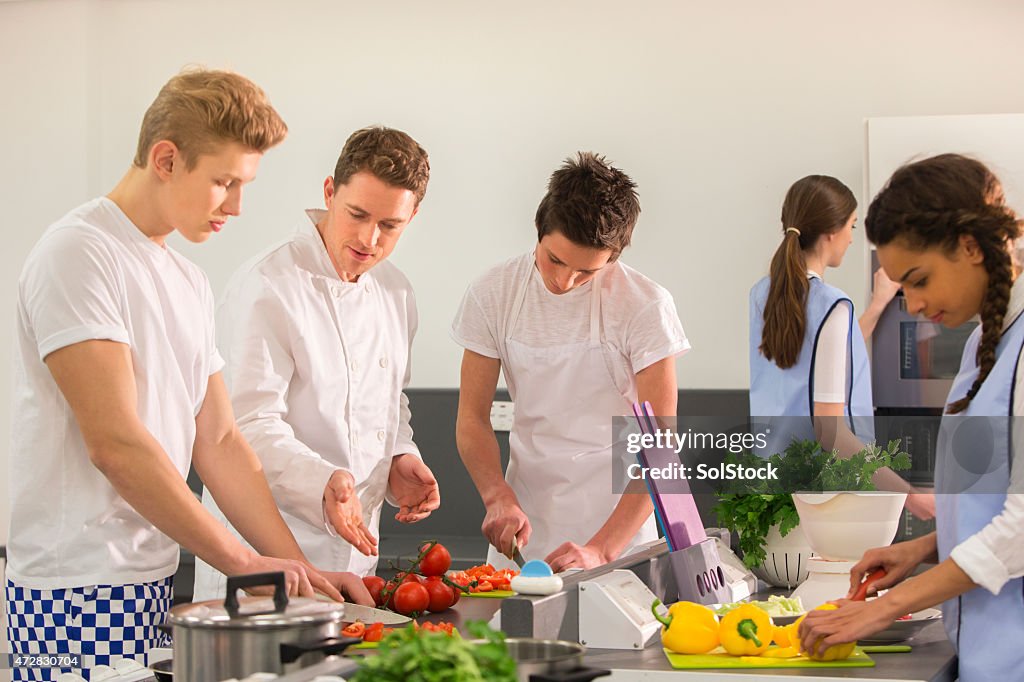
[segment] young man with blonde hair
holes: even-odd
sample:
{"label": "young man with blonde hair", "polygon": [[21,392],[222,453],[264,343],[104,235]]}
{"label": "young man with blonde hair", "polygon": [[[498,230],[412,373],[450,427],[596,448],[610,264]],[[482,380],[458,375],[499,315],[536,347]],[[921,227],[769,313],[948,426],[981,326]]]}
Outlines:
{"label": "young man with blonde hair", "polygon": [[[50,226],[30,253],[19,280],[13,439],[10,463],[12,498],[6,593],[9,637],[13,654],[73,657],[73,666],[85,670],[123,656],[141,659],[159,639],[157,630],[171,602],[180,544],[230,575],[283,570],[290,593],[313,594],[314,589],[340,599],[339,587],[365,603],[368,595],[354,575],[320,574],[311,567],[278,513],[259,463],[237,428],[221,373],[223,363],[215,346],[212,294],[205,273],[164,243],[173,231],[193,243],[204,242],[241,211],[242,186],[254,178],[261,155],[286,137],[286,126],[258,87],[238,74],[196,69],[171,78],[145,115],[134,163],[112,192],[78,207]],[[190,464],[255,550],[248,549],[202,507],[184,481]],[[15,668],[15,679],[53,679],[59,672],[53,669]]]}
{"label": "young man with blonde hair", "polygon": [[[345,143],[334,172],[323,183],[325,209],[307,210],[297,231],[241,268],[230,281],[218,309],[219,346],[224,350],[232,400],[242,431],[260,457],[276,500],[304,552],[317,566],[365,574],[375,571],[378,522],[385,497],[398,508],[396,519],[407,524],[425,518],[440,502],[437,482],[412,439],[408,401],[404,391],[410,376],[411,345],[417,326],[415,299],[408,279],[387,259],[416,213],[428,187],[429,164],[426,152],[406,133],[381,126],[356,130]],[[224,578],[208,566],[197,565],[196,595],[217,595]],[[349,546],[332,536],[362,535]]]}

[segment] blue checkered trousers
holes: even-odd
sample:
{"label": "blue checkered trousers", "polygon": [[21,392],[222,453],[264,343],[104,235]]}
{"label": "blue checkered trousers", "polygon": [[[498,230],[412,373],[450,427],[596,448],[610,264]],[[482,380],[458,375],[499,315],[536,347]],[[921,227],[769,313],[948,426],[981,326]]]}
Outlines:
{"label": "blue checkered trousers", "polygon": [[13,667],[13,680],[55,680],[62,672],[75,672],[89,680],[89,670],[98,665],[110,665],[119,658],[130,657],[145,665],[149,648],[169,645],[169,639],[157,630],[157,625],[163,624],[171,606],[173,594],[172,576],[164,579],[147,583],[122,585],[102,585],[50,590],[23,588],[7,579],[6,586],[7,631],[12,655],[27,657],[73,655],[78,657],[82,668]]}

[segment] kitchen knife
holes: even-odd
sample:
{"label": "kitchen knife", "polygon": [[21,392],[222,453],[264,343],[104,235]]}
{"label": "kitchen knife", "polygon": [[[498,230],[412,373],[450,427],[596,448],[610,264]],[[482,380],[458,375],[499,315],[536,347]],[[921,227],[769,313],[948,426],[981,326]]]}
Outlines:
{"label": "kitchen knife", "polygon": [[886,571],[880,567],[867,576],[860,585],[855,593],[851,598],[851,601],[864,601],[867,596],[869,587],[878,580],[882,578],[886,575]]}
{"label": "kitchen knife", "polygon": [[518,543],[514,550],[511,558],[516,564],[521,570],[525,563],[525,559],[521,553]]}
{"label": "kitchen knife", "polygon": [[389,611],[373,608],[352,603],[347,602],[343,604],[343,621],[348,622],[361,621],[368,624],[376,622],[380,622],[386,625],[398,625],[405,624],[411,621],[411,618]]}

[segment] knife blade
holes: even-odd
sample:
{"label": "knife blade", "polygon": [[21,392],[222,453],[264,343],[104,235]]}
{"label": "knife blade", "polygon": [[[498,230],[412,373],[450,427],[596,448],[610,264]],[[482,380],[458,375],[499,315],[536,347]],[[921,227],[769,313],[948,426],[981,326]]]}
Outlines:
{"label": "knife blade", "polygon": [[348,622],[352,622],[357,620],[367,623],[381,622],[385,625],[396,625],[405,624],[411,621],[411,618],[393,612],[347,602],[343,604],[343,621]]}
{"label": "knife blade", "polygon": [[519,546],[517,544],[512,554],[511,558],[517,565],[521,570],[525,564],[525,560],[521,552]]}

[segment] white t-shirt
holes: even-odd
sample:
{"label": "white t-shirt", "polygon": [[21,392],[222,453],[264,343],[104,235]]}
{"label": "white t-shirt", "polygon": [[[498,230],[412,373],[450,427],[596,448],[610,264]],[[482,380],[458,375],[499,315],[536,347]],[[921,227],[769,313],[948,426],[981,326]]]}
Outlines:
{"label": "white t-shirt", "polygon": [[[848,335],[852,333],[849,322],[850,316],[850,305],[844,303],[835,307],[827,316],[819,335],[814,360],[814,401],[824,403],[847,403],[847,379]],[[821,279],[820,275],[809,270],[808,277]],[[859,333],[859,327],[855,327],[854,332]]]}
{"label": "white t-shirt", "polygon": [[11,512],[7,576],[20,586],[39,589],[147,582],[174,574],[178,561],[178,545],[138,514],[91,463],[78,423],[43,360],[54,351],[85,340],[108,340],[130,345],[140,418],[184,478],[188,473],[196,429],[195,418],[203,404],[209,377],[224,366],[215,346],[212,294],[205,273],[179,254],[148,239],[113,202],[103,196],[78,207],[48,228],[27,258],[19,283],[12,437],[10,460]]}
{"label": "white t-shirt", "polygon": [[[532,347],[550,347],[585,341],[589,338],[592,280],[562,295],[555,295],[547,289],[534,264],[534,255],[532,251],[490,269],[469,286],[453,323],[450,335],[464,348],[491,358],[500,358],[499,350],[505,346],[499,330],[511,312],[522,276],[530,276],[521,312],[511,338]],[[601,280],[601,321],[603,338],[625,356],[634,374],[662,359],[684,353],[691,347],[682,328],[671,293],[619,260],[605,267]]]}

